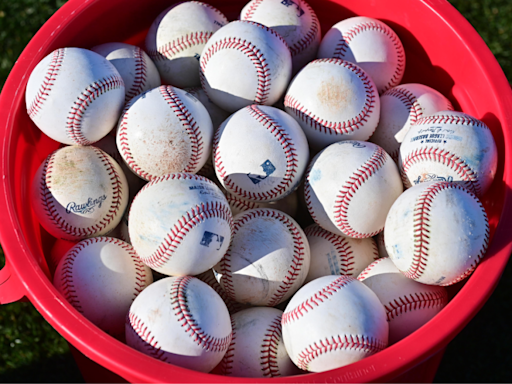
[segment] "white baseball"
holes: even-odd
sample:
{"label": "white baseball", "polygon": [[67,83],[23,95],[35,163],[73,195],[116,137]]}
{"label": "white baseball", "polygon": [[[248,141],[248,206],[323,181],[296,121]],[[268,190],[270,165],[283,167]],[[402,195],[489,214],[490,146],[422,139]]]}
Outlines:
{"label": "white baseball", "polygon": [[293,363],[287,353],[282,338],[282,331],[281,320],[283,312],[277,308],[255,307],[238,312],[231,317],[233,335],[231,343],[223,359],[213,372],[227,376],[261,378],[266,378],[290,376],[302,373]]}
{"label": "white baseball", "polygon": [[405,187],[428,181],[433,181],[437,180],[458,182],[478,196],[483,196],[490,186],[496,173],[498,157],[496,144],[491,132],[485,123],[465,113],[453,111],[442,111],[419,119],[406,135],[400,148],[399,165]]}
{"label": "white baseball", "polygon": [[338,22],[324,35],[318,51],[318,58],[336,58],[346,60],[359,66],[368,73],[375,83],[380,94],[399,84],[404,74],[406,61],[403,45],[395,32],[382,21],[369,17],[357,16]]}
{"label": "white baseball", "polygon": [[213,135],[213,129],[211,119],[205,107],[192,95],[178,88],[164,85],[146,92],[132,99],[127,105],[119,121],[116,138],[119,151],[124,161],[132,171],[140,177],[148,181],[166,174],[182,172],[195,173],[201,169],[206,162],[211,151]]}
{"label": "white baseball", "polygon": [[213,267],[226,252],[231,239],[232,215],[225,197],[220,190],[212,181],[200,176],[184,173],[177,173],[159,177],[146,184],[133,200],[130,211],[128,229],[131,242],[143,262],[154,270],[167,275],[198,275]]}
{"label": "white baseball", "polygon": [[375,241],[371,238],[357,239],[331,233],[322,228],[316,224],[313,224],[304,229],[310,247],[311,261],[309,271],[305,281],[307,283],[319,277],[330,275],[345,275],[356,277],[369,265],[380,257],[378,251]]}
{"label": "white baseball", "polygon": [[293,217],[297,214],[299,197],[298,196],[298,192],[296,191],[290,194],[279,200],[272,202],[255,202],[243,199],[236,196],[226,191],[225,194],[233,214],[233,216],[250,209],[261,208],[270,208],[279,210]]}
{"label": "white baseball", "polygon": [[448,300],[447,290],[443,287],[421,284],[403,276],[393,263],[390,258],[384,258],[376,261],[367,267],[357,279],[362,282],[374,292],[384,306],[389,324],[389,345],[396,343],[418,329],[425,324],[444,308]]}
{"label": "white baseball", "polygon": [[351,276],[325,276],[314,280],[303,286],[292,298],[286,308],[282,317],[282,329],[284,344],[292,361],[301,369],[313,372],[322,372],[348,365],[383,350],[388,344],[388,325],[384,308],[375,294],[366,286]]}
{"label": "white baseball", "polygon": [[225,292],[235,301],[256,306],[275,306],[292,296],[303,283],[309,269],[310,257],[309,246],[304,233],[298,224],[290,217],[282,212],[273,209],[259,208],[243,212],[234,217],[234,227],[231,245],[222,259],[214,268],[216,272],[216,277]]}
{"label": "white baseball", "polygon": [[123,241],[109,237],[95,237],[97,238],[83,240],[70,249],[60,261],[55,272],[53,282],[58,291],[63,295],[70,304],[89,320],[101,329],[111,335],[119,336],[124,333],[126,315],[133,301],[143,289],[153,282],[150,268],[144,266],[132,247]]}
{"label": "white baseball", "polygon": [[31,196],[32,208],[42,226],[54,237],[72,241],[82,240],[91,237],[106,235],[118,225],[127,206],[129,193],[127,181],[120,166],[108,155],[99,149],[92,146],[68,146],[57,150],[48,156],[38,169],[32,181]]}
{"label": "white baseball", "polygon": [[304,191],[308,211],[318,225],[330,232],[356,238],[365,238],[374,236],[383,230],[386,217],[391,206],[403,191],[403,187],[397,167],[389,155],[380,147],[373,143],[357,141],[342,141],[331,145],[318,154],[311,162],[306,177]]}
{"label": "white baseball", "polygon": [[77,48],[59,48],[48,55],[36,65],[28,80],[25,96],[27,111],[28,115],[40,130],[52,139],[61,143],[72,145],[89,145],[99,140],[110,132],[117,122],[123,108],[125,96],[125,88],[123,80],[116,68],[106,59],[100,55],[87,49]]}
{"label": "white baseball", "polygon": [[381,147],[390,154],[393,159],[398,163],[399,151],[400,145],[411,126],[415,124],[421,117],[445,110],[453,110],[453,107],[449,100],[439,92],[432,88],[422,84],[403,84],[392,88],[383,93],[380,98],[381,102],[380,122],[370,140]]}
{"label": "white baseball", "polygon": [[156,87],[161,86],[160,75],[155,65],[147,54],[139,47],[125,43],[115,42],[112,42],[94,46],[91,50],[101,55],[114,65],[123,79],[125,86],[125,102],[145,91]]}
{"label": "white baseball", "polygon": [[385,246],[390,258],[405,276],[424,284],[447,286],[457,283],[470,275],[485,254],[489,240],[489,226],[486,213],[479,199],[472,193],[455,182],[427,182],[416,185],[403,193],[392,206],[387,217],[384,230]]}
{"label": "white baseball", "polygon": [[224,303],[217,293],[210,286],[196,278],[189,276],[167,277],[152,284],[143,291],[131,305],[126,321],[126,343],[137,350],[162,361],[185,368],[203,372],[209,372],[220,362],[227,350],[232,338],[232,330],[228,311]]}
{"label": "white baseball", "polygon": [[186,88],[185,90],[189,93],[198,99],[205,107],[209,114],[211,118],[214,131],[216,131],[221,124],[223,122],[229,117],[230,113],[222,109],[215,104],[209,99],[204,90],[200,87]]}
{"label": "white baseball", "polygon": [[269,105],[275,104],[284,93],[291,77],[292,65],[291,54],[287,44],[277,32],[261,24],[249,21],[233,21],[222,28],[214,34],[205,46],[200,58],[200,75],[202,87],[210,99],[221,108],[231,113],[252,104]]}
{"label": "white baseball", "polygon": [[200,86],[199,72],[199,58],[204,47],[214,32],[229,22],[220,11],[208,4],[197,1],[187,1],[173,5],[162,11],[152,24],[149,30],[145,41],[147,52],[157,67],[164,83],[181,88]]}
{"label": "white baseball", "polygon": [[273,29],[281,35],[288,45],[292,56],[293,73],[296,73],[308,63],[316,58],[321,39],[321,32],[320,23],[314,11],[306,1],[302,0],[295,1],[287,0],[252,0],[243,7],[240,16],[240,20],[247,20],[257,22]]}
{"label": "white baseball", "polygon": [[229,192],[245,200],[267,202],[278,200],[293,192],[300,182],[309,160],[309,151],[307,139],[300,127],[294,119],[284,112],[276,108],[269,106],[250,105],[238,111],[225,121],[215,133],[213,148],[213,157],[216,174],[223,187]]}
{"label": "white baseball", "polygon": [[286,111],[296,119],[303,129],[313,149],[320,150],[335,142],[343,140],[368,140],[376,128],[379,120],[380,110],[380,101],[377,90],[371,78],[358,66],[340,59],[319,59],[307,64],[293,79],[285,95],[284,103]]}

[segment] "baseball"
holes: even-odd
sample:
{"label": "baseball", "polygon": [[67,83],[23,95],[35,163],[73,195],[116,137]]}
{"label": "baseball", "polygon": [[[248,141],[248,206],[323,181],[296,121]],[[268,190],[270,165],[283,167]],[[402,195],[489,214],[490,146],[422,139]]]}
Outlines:
{"label": "baseball", "polygon": [[316,224],[313,224],[304,229],[310,247],[311,261],[309,271],[305,281],[307,283],[319,277],[330,275],[345,275],[356,277],[369,265],[379,258],[377,246],[373,238],[355,239],[341,235],[337,235],[327,231]]}
{"label": "baseball", "polygon": [[243,7],[239,19],[257,22],[271,28],[281,35],[288,45],[292,58],[292,72],[296,73],[308,63],[316,58],[317,53],[321,38],[321,30],[319,21],[314,11],[306,1],[302,0],[297,1],[285,0],[252,0]]}
{"label": "baseball", "polygon": [[444,287],[422,284],[407,278],[400,272],[389,258],[384,258],[376,261],[368,266],[361,274],[358,279],[371,289],[377,296],[385,308],[389,327],[389,345],[396,343],[418,329],[425,324],[444,308],[448,300],[447,292]]}
{"label": "baseball", "polygon": [[212,181],[200,176],[184,173],[177,173],[159,177],[146,184],[133,200],[130,211],[128,229],[131,242],[144,264],[165,275],[198,275],[213,267],[227,251],[231,238],[232,216],[228,203],[220,190]]}
{"label": "baseball", "polygon": [[335,142],[343,140],[369,140],[378,124],[380,112],[380,101],[377,89],[371,78],[358,66],[340,59],[322,59],[313,61],[304,67],[293,79],[286,93],[284,101],[285,109],[290,115],[294,117],[303,129],[312,148],[316,150],[320,150]]}
{"label": "baseball", "polygon": [[221,108],[232,113],[251,104],[268,105],[274,105],[284,93],[291,77],[292,65],[291,54],[287,44],[277,32],[261,24],[249,21],[233,21],[222,28],[213,35],[205,46],[200,58],[200,75],[202,87],[210,99]]}
{"label": "baseball", "polygon": [[124,161],[132,171],[140,177],[148,181],[166,174],[182,172],[195,173],[201,169],[206,162],[211,150],[213,135],[213,129],[211,119],[205,107],[192,95],[178,88],[164,85],[146,92],[132,99],[126,107],[119,121],[116,137],[118,149]]}
{"label": "baseball", "polygon": [[400,83],[405,70],[405,54],[403,46],[398,36],[391,28],[381,21],[370,17],[357,16],[338,22],[329,30],[321,41],[318,53],[318,58],[334,58],[346,60],[360,66],[373,79],[380,94]]}
{"label": "baseball", "polygon": [[276,201],[293,192],[297,187],[306,168],[309,157],[308,143],[304,133],[294,119],[284,112],[274,107],[251,105],[240,110],[228,118],[215,133],[213,145],[213,155],[215,170],[218,179],[226,190],[232,194],[245,200],[265,202]]}
{"label": "baseball", "polygon": [[214,267],[217,279],[227,295],[238,302],[255,306],[275,306],[292,296],[303,283],[309,269],[310,253],[306,237],[299,225],[289,216],[277,210],[265,208],[260,208],[243,212],[234,217],[234,227],[231,245],[219,263]]}
{"label": "baseball", "polygon": [[218,373],[226,376],[241,377],[266,378],[290,376],[302,373],[291,361],[286,351],[282,338],[282,331],[281,320],[283,312],[277,308],[259,307],[252,307],[236,313],[231,318],[233,333],[231,344],[219,365],[214,369],[213,373]]}
{"label": "baseball", "polygon": [[147,52],[157,67],[164,84],[172,85],[181,88],[200,86],[199,69],[199,58],[206,43],[217,30],[229,22],[220,11],[208,4],[197,1],[186,1],[169,7],[159,14],[150,27],[145,41]]}
{"label": "baseball", "polygon": [[232,330],[228,311],[223,301],[215,291],[205,283],[191,276],[167,277],[152,284],[143,291],[134,301],[126,318],[126,341],[128,345],[139,351],[162,361],[182,367],[203,372],[210,372],[222,359],[230,344],[232,336]]}
{"label": "baseball", "polygon": [[405,187],[428,181],[453,181],[459,183],[480,197],[484,195],[493,181],[497,167],[497,148],[491,132],[483,122],[465,113],[453,111],[441,111],[418,120],[405,137],[400,148],[399,165]]}
{"label": "baseball", "polygon": [[311,216],[318,225],[330,232],[356,238],[365,238],[374,236],[383,230],[386,217],[391,206],[403,191],[403,187],[397,167],[389,155],[380,147],[373,143],[358,141],[342,141],[333,144],[326,148],[315,157],[310,164],[306,176],[304,192],[307,207]]}
{"label": "baseball", "polygon": [[151,271],[148,267],[144,266],[131,246],[123,241],[109,237],[95,237],[97,238],[83,240],[70,249],[60,261],[56,269],[53,280],[54,285],[70,304],[89,320],[108,334],[119,336],[124,333],[126,315],[133,301],[143,289],[153,282]]}
{"label": "baseball", "polygon": [[116,42],[112,42],[94,46],[91,50],[101,55],[114,65],[123,79],[125,86],[125,102],[145,91],[156,87],[161,86],[160,75],[155,65],[146,53],[139,47],[124,43]]}
{"label": "baseball", "polygon": [[325,276],[314,280],[303,286],[292,298],[286,308],[282,317],[282,331],[285,347],[291,359],[299,368],[312,372],[323,372],[350,364],[383,350],[388,344],[388,335],[389,329],[384,308],[375,294],[372,290],[351,276]]}
{"label": "baseball", "polygon": [[108,155],[101,150],[92,146],[68,146],[57,150],[49,155],[37,170],[32,182],[31,191],[31,203],[33,210],[41,225],[54,237],[72,241],[76,241],[91,237],[106,235],[118,225],[127,206],[129,193],[127,181],[120,166]]}
{"label": "baseball", "polygon": [[415,124],[421,117],[445,110],[453,110],[453,107],[448,99],[434,89],[425,85],[419,84],[402,84],[388,90],[380,96],[381,106],[380,121],[370,141],[380,146],[398,163],[399,151],[400,146],[411,126]]}
{"label": "baseball", "polygon": [[470,275],[485,254],[489,240],[489,227],[486,213],[479,199],[472,193],[457,183],[437,181],[421,183],[407,190],[398,198],[389,211],[385,224],[384,237],[387,253],[396,266],[405,276],[424,284],[447,286],[457,283]]}
{"label": "baseball", "polygon": [[52,139],[61,143],[71,145],[89,145],[99,140],[109,133],[117,122],[123,108],[125,96],[125,88],[123,80],[116,68],[106,59],[100,55],[87,49],[77,48],[59,48],[48,55],[34,68],[28,80],[25,96],[27,111],[28,115],[39,129]]}

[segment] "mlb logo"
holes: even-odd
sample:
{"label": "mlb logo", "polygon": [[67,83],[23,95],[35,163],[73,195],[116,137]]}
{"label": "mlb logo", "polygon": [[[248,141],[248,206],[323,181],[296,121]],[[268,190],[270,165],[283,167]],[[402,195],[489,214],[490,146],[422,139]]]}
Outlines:
{"label": "mlb logo", "polygon": [[216,250],[220,250],[222,246],[224,239],[224,237],[208,231],[204,231],[203,237],[200,243],[200,245],[207,247],[210,247],[211,242],[215,242],[214,247],[215,245],[217,246]]}

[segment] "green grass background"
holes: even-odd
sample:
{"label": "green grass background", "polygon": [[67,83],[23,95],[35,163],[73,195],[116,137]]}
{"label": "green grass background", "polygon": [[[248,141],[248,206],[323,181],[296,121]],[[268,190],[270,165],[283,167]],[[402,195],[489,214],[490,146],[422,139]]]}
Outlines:
{"label": "green grass background", "polygon": [[[436,378],[436,382],[512,382],[512,333],[508,326],[512,323],[511,311],[511,268],[507,267],[499,286],[485,307],[455,339],[448,348]],[[29,302],[7,304],[0,307],[0,382],[82,382],[82,378],[70,354],[67,343],[43,318]],[[0,0],[0,90],[11,69],[24,47],[42,25],[66,1],[62,0]],[[453,5],[466,17],[484,39],[502,67],[508,79],[512,79],[511,43],[512,29],[512,2],[508,0],[449,0]],[[0,251],[0,266],[4,264],[4,256]]]}

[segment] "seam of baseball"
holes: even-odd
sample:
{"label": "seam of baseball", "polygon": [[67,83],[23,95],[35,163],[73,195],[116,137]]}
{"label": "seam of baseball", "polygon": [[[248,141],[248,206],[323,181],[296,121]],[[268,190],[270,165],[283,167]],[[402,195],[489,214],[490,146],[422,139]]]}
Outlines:
{"label": "seam of baseball", "polygon": [[322,133],[331,135],[346,134],[352,133],[361,127],[364,123],[368,121],[368,117],[375,108],[375,99],[378,94],[368,75],[357,66],[350,62],[339,59],[328,58],[330,59],[318,59],[313,61],[308,65],[320,63],[327,63],[341,66],[353,72],[360,79],[365,90],[365,101],[361,111],[358,115],[349,120],[340,122],[334,122],[326,120],[317,116],[311,112],[294,97],[288,93],[285,97],[284,104],[288,111],[292,113],[295,117],[306,124],[313,129]]}
{"label": "seam of baseball", "polygon": [[113,219],[119,213],[118,208],[121,203],[122,189],[121,181],[117,171],[104,152],[92,146],[91,147],[100,158],[101,161],[106,168],[111,180],[113,192],[112,202],[107,214],[97,224],[84,228],[79,228],[69,225],[66,221],[57,211],[51,190],[51,180],[55,151],[50,157],[46,159],[43,166],[42,177],[40,181],[40,195],[43,207],[49,219],[59,228],[68,235],[82,237],[92,236],[104,229]]}
{"label": "seam of baseball", "polygon": [[356,279],[353,277],[345,275],[341,275],[329,284],[318,291],[292,309],[282,314],[282,326],[286,325],[298,320],[316,307],[320,306],[324,301],[329,299],[330,297]]}
{"label": "seam of baseball", "polygon": [[49,95],[51,91],[62,64],[64,58],[66,53],[66,48],[62,48],[54,51],[51,58],[46,74],[34,99],[30,105],[27,110],[28,115],[33,119],[37,115],[41,108],[44,102]]}
{"label": "seam of baseball", "polygon": [[61,280],[61,286],[65,299],[77,310],[81,313],[83,313],[83,309],[82,307],[73,283],[73,266],[79,250],[83,249],[83,245],[79,245],[79,249],[74,249],[66,255],[61,270],[62,275]]}
{"label": "seam of baseball", "polygon": [[237,209],[241,211],[242,212],[251,209],[259,208],[258,204],[257,203],[242,199],[237,196],[230,193],[226,196],[228,203],[232,209]]}
{"label": "seam of baseball", "polygon": [[316,358],[325,353],[343,349],[354,350],[363,350],[367,355],[376,353],[384,349],[386,345],[384,342],[376,338],[363,335],[336,335],[313,343],[300,352],[297,358],[297,366],[303,370],[307,370],[310,363]]}
{"label": "seam of baseball", "polygon": [[144,55],[144,51],[139,47],[135,47],[134,54],[135,67],[134,70],[135,73],[133,83],[129,90],[126,90],[125,103],[142,92],[146,84],[147,74],[147,67],[146,60]]}
{"label": "seam of baseball", "polygon": [[354,195],[359,188],[383,167],[387,160],[386,153],[381,147],[377,146],[371,157],[354,172],[348,179],[341,188],[336,197],[334,207],[334,218],[337,228],[345,234],[351,237],[360,238],[372,237],[382,231],[382,228],[372,233],[365,233],[359,232],[353,229],[349,222],[348,215],[348,211],[351,200]]}
{"label": "seam of baseball", "polygon": [[369,277],[370,272],[372,272],[373,268],[381,262],[387,259],[388,258],[381,258],[376,260],[370,264],[361,272],[357,278],[357,280],[362,281],[367,277]]}
{"label": "seam of baseball", "polygon": [[[278,220],[285,224],[293,239],[294,245],[293,259],[284,278],[279,287],[266,305],[269,306],[274,306],[278,304],[280,300],[284,297],[297,278],[301,269],[304,258],[304,245],[301,234],[292,221],[279,211],[268,209],[256,209],[245,213],[234,222],[233,227],[232,238],[234,238],[241,225],[255,218],[264,217],[270,217]],[[236,301],[236,296],[232,278],[231,263],[231,246],[220,262],[220,267],[223,278],[223,283],[222,287],[231,298]]]}
{"label": "seam of baseball", "polygon": [[127,315],[126,320],[127,325],[129,325],[129,329],[141,340],[146,354],[159,360],[167,362],[166,351],[162,350],[158,343],[158,341],[155,337],[141,319],[130,311]]}
{"label": "seam of baseball", "polygon": [[195,343],[210,352],[223,352],[227,350],[231,342],[231,333],[227,336],[220,338],[209,335],[205,332],[197,322],[192,313],[189,309],[186,294],[187,289],[189,282],[194,278],[190,276],[184,276],[176,278],[171,287],[171,302],[174,313],[177,319],[181,324],[185,332],[190,335]]}
{"label": "seam of baseball", "polygon": [[196,275],[195,277],[206,283],[216,291],[222,299],[226,305],[228,309],[228,311],[231,315],[243,309],[243,305],[231,299],[224,291],[219,283],[214,276],[213,271],[209,270],[199,275]]}
{"label": "seam of baseball", "polygon": [[219,374],[228,376],[232,374],[234,359],[235,352],[236,338],[237,333],[235,320],[231,317],[232,338],[230,343],[224,356],[219,364]]}
{"label": "seam of baseball", "polygon": [[320,222],[313,209],[312,202],[312,192],[310,183],[308,182],[309,178],[314,162],[314,158],[309,164],[306,171],[304,181],[304,194],[306,206],[311,217],[314,221],[316,224],[320,226]]}
{"label": "seam of baseball", "polygon": [[277,356],[279,343],[282,337],[281,322],[281,315],[277,315],[272,321],[267,329],[262,342],[260,353],[260,363],[263,374],[266,377],[277,377],[281,376],[279,368],[279,364]]}
{"label": "seam of baseball", "polygon": [[416,292],[396,298],[384,305],[388,322],[404,313],[427,308],[438,307],[442,307],[446,304],[448,299],[446,290],[444,288],[431,292]]}
{"label": "seam of baseball", "polygon": [[426,116],[422,118],[417,121],[416,125],[429,124],[455,124],[470,125],[488,130],[489,130],[488,126],[483,122],[479,120],[468,115],[463,116],[451,115],[446,115],[439,114],[433,115]]}
{"label": "seam of baseball", "polygon": [[403,183],[407,187],[411,187],[412,185],[407,175],[410,168],[412,166],[423,161],[432,161],[440,163],[454,171],[462,180],[466,188],[477,195],[481,195],[482,187],[477,175],[463,159],[452,153],[442,148],[436,148],[428,147],[426,148],[419,148],[408,154],[404,160],[400,164],[400,171]]}
{"label": "seam of baseball", "polygon": [[277,186],[268,191],[255,193],[250,191],[247,191],[235,184],[229,175],[226,176],[219,147],[218,146],[220,138],[220,129],[215,136],[214,149],[214,155],[215,167],[218,171],[218,176],[225,186],[228,191],[237,196],[246,199],[251,199],[259,201],[266,201],[277,198],[287,192],[297,172],[297,153],[293,142],[290,140],[289,135],[275,119],[263,112],[257,105],[252,105],[245,108],[252,117],[261,124],[272,134],[273,134],[281,146],[286,157],[286,171],[284,176]]}
{"label": "seam of baseball", "polygon": [[313,227],[309,227],[305,229],[305,233],[307,237],[318,237],[328,241],[335,248],[336,254],[338,261],[340,270],[340,274],[347,275],[352,275],[353,267],[355,263],[354,258],[353,251],[347,239],[342,236],[336,235],[325,230],[318,226]]}
{"label": "seam of baseball", "polygon": [[243,20],[250,20],[253,16],[259,6],[264,1],[262,0],[253,0],[250,5],[245,14],[240,18]]}
{"label": "seam of baseball", "polygon": [[148,50],[148,54],[152,60],[156,62],[171,59],[176,55],[181,52],[189,48],[196,46],[205,45],[214,33],[210,31],[196,31],[186,35],[182,36],[155,49]]}
{"label": "seam of baseball", "polygon": [[360,33],[369,30],[375,30],[385,35],[390,39],[392,44],[394,45],[397,56],[397,65],[393,75],[389,82],[386,84],[381,93],[398,84],[404,72],[405,66],[405,53],[401,42],[395,32],[390,29],[387,25],[374,22],[364,22],[355,26],[354,26],[349,30],[343,33],[341,38],[336,47],[333,54],[333,57],[343,59],[344,55],[347,50],[351,40]]}
{"label": "seam of baseball", "polygon": [[75,100],[68,114],[66,125],[66,132],[69,139],[76,145],[88,145],[92,143],[89,139],[86,138],[82,131],[82,121],[87,109],[98,97],[106,92],[124,87],[123,79],[116,73],[98,81],[96,81],[87,86],[83,92]]}

